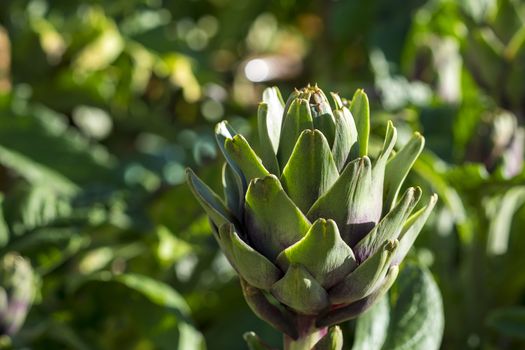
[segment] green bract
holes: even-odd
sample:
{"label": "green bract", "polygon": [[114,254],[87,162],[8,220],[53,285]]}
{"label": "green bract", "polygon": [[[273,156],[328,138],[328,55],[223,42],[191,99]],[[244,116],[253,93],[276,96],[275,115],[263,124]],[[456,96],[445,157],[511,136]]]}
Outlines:
{"label": "green bract", "polygon": [[34,283],[33,272],[28,261],[27,261],[15,253],[8,253],[0,261],[0,335],[12,335],[17,332],[23,323],[33,300],[34,292]]}
{"label": "green bract", "polygon": [[399,197],[402,183],[424,145],[424,138],[417,132],[404,147],[394,154],[393,149],[396,142],[396,128],[389,122],[384,143],[374,162],[368,157],[369,109],[367,95],[359,89],[349,103],[332,93],[333,107],[319,88],[309,86],[292,94],[284,104],[279,91],[276,87],[265,89],[258,113],[259,148],[255,149],[226,122],[219,123],[216,129],[217,142],[227,161],[223,170],[224,199],[216,194],[188,169],[188,182],[193,192],[211,219],[217,241],[227,257],[240,276],[246,300],[257,315],[293,339],[299,337],[301,318],[313,319],[317,328],[329,326],[357,316],[388,290],[397,276],[399,264],[408,252],[435,204],[437,198],[434,194],[420,210],[413,212],[421,197],[420,188],[409,188]]}

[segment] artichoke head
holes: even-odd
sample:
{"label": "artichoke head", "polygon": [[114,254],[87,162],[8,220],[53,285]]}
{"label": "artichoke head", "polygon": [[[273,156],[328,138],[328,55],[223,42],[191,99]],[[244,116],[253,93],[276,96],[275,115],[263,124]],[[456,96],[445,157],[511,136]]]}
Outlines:
{"label": "artichoke head", "polygon": [[358,90],[350,102],[331,93],[332,105],[319,87],[307,87],[293,92],[285,104],[277,87],[265,89],[258,111],[259,148],[255,149],[225,121],[216,126],[216,140],[226,160],[223,170],[224,199],[215,193],[189,169],[187,174],[190,187],[209,217],[219,245],[239,275],[246,300],[257,315],[291,337],[297,337],[297,320],[303,316],[315,319],[317,327],[329,326],[358,316],[390,288],[397,275],[398,266],[409,250],[438,199],[434,194],[422,208],[413,212],[421,196],[420,188],[409,188],[398,198],[403,181],[424,146],[424,139],[418,132],[395,155],[396,129],[389,121],[382,150],[373,161],[368,157],[369,115],[368,99],[364,91]]}
{"label": "artichoke head", "polygon": [[16,333],[22,325],[25,319],[33,300],[34,292],[34,281],[32,269],[28,261],[24,259],[16,253],[7,253],[0,261],[0,336],[5,335],[12,335]]}

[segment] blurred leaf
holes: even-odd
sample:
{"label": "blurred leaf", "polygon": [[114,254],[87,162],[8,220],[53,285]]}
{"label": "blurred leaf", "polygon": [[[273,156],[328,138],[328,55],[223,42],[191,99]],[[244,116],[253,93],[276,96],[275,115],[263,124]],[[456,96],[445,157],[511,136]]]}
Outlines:
{"label": "blurred leaf", "polygon": [[59,192],[71,193],[78,190],[78,186],[88,183],[92,183],[95,179],[111,181],[110,168],[113,162],[110,156],[102,147],[91,144],[79,134],[68,128],[67,124],[61,116],[45,108],[36,108],[27,111],[25,116],[15,115],[3,113],[0,119],[0,162],[13,169],[29,181],[35,183],[42,183],[52,187]]}
{"label": "blurred leaf", "polygon": [[444,327],[443,305],[439,290],[430,272],[425,268],[409,265],[403,269],[394,288],[394,299],[387,337],[382,349],[387,350],[407,349],[418,350],[431,350],[440,348]]}
{"label": "blurred leaf", "polygon": [[424,268],[413,265],[408,265],[402,271],[391,292],[391,305],[387,296],[383,298],[357,320],[354,344],[351,350],[391,350],[395,349],[426,350],[439,349],[443,332],[444,323],[441,296],[439,290],[430,273]]}
{"label": "blurred leaf", "polygon": [[486,322],[488,326],[503,335],[513,338],[517,338],[525,341],[525,307],[510,307],[505,309],[500,309],[492,311],[487,318]]}
{"label": "blurred leaf", "polygon": [[113,21],[107,17],[105,17],[101,10],[97,9],[96,13],[90,14],[94,17],[98,17],[101,33],[91,42],[85,46],[83,48],[77,55],[72,63],[74,69],[81,71],[82,73],[92,71],[100,70],[105,68],[115,60],[122,51],[124,47],[124,40],[120,34],[117,27]]}
{"label": "blurred leaf", "polygon": [[511,188],[503,194],[489,199],[485,205],[489,222],[487,245],[487,253],[492,255],[498,255],[506,253],[508,248],[511,226],[513,217],[516,212],[525,202],[525,186],[515,187]]}
{"label": "blurred leaf", "polygon": [[377,301],[375,305],[361,316],[357,319],[354,343],[352,350],[381,350],[384,343],[387,337],[387,332],[389,327],[390,317],[390,309],[388,297],[386,296]]}
{"label": "blurred leaf", "polygon": [[153,279],[147,276],[134,274],[117,275],[114,279],[133,289],[141,293],[155,304],[166,308],[177,316],[179,322],[178,326],[180,334],[178,346],[179,349],[205,349],[204,340],[202,336],[189,322],[190,310],[183,297],[168,285]]}

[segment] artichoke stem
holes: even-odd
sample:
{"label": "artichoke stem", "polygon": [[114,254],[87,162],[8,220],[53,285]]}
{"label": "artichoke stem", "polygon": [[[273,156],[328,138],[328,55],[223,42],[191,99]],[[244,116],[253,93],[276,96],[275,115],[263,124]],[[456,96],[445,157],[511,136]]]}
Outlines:
{"label": "artichoke stem", "polygon": [[312,350],[317,342],[326,335],[328,331],[328,327],[318,328],[315,325],[315,318],[310,316],[298,316],[297,321],[297,327],[299,331],[299,336],[296,340],[284,334],[284,350]]}

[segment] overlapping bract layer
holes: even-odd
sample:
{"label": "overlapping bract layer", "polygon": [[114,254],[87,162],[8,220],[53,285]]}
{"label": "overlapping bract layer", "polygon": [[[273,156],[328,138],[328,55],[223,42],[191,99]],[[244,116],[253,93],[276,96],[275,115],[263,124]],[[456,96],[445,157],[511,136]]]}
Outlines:
{"label": "overlapping bract layer", "polygon": [[[400,151],[394,154],[396,131],[392,123],[388,123],[384,145],[373,163],[368,156],[369,116],[368,98],[362,90],[357,91],[351,101],[342,100],[337,94],[332,94],[334,109],[320,88],[309,86],[292,94],[285,104],[277,87],[265,89],[258,113],[259,146],[256,150],[226,122],[219,123],[216,129],[217,142],[227,161],[223,169],[224,201],[189,170],[188,179],[190,187],[210,218],[220,245],[228,259],[241,277],[245,297],[256,314],[290,336],[296,336],[295,315],[309,315],[316,318],[318,327],[331,325],[356,316],[362,312],[390,287],[397,275],[397,267],[409,250],[429,215],[436,201],[435,194],[418,212],[412,212],[422,196],[420,188],[409,188],[398,198],[402,183],[424,145],[424,138],[417,132]],[[285,308],[270,302],[273,297]]]}

